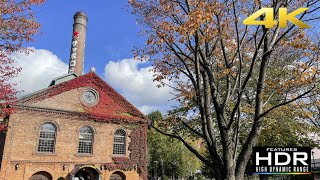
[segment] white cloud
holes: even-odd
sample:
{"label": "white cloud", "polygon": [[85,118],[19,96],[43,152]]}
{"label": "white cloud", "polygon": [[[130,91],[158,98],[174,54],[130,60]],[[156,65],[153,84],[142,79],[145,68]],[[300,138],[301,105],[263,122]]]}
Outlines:
{"label": "white cloud", "polygon": [[[108,83],[145,114],[158,109],[165,113],[165,111],[169,109],[173,103],[169,100],[173,98],[170,93],[171,89],[169,87],[157,88],[157,82],[153,82],[153,73],[149,71],[152,66],[146,66],[145,62],[137,61],[133,59],[123,59],[119,61],[109,61],[105,67],[104,76]],[[16,66],[23,67],[17,78],[12,81],[19,83],[17,85],[17,90],[24,90],[19,96],[28,94],[47,87],[52,79],[67,73],[68,65],[58,58],[56,55],[49,51],[44,49],[39,49],[31,48],[35,51],[27,55],[27,54],[17,52],[12,54],[11,58],[15,60]],[[147,67],[140,68],[139,65],[144,65]]]}
{"label": "white cloud", "polygon": [[29,54],[21,53],[17,52],[13,53],[10,57],[15,60],[16,66],[22,68],[22,71],[19,73],[17,78],[13,79],[14,82],[17,82],[17,89],[24,91],[19,95],[23,95],[35,92],[36,91],[48,87],[48,86],[52,79],[67,73],[68,65],[66,64],[50,51],[43,49],[38,49],[32,48],[34,51]]}
{"label": "white cloud", "polygon": [[171,89],[168,87],[157,88],[156,86],[158,83],[153,81],[153,74],[154,73],[150,72],[151,66],[139,68],[139,65],[145,64],[146,62],[137,61],[132,58],[130,59],[123,59],[119,61],[110,61],[106,64],[105,69],[105,78],[108,83],[119,91],[126,98],[142,111],[142,112],[147,113],[158,109],[164,112],[169,108],[172,103],[168,100],[172,99],[172,95],[170,93]]}

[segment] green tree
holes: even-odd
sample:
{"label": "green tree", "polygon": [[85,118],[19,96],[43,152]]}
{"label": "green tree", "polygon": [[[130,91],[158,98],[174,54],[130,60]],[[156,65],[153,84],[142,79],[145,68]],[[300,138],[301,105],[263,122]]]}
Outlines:
{"label": "green tree", "polygon": [[[294,112],[288,113],[288,110],[284,109],[287,107],[283,107],[273,112],[272,115],[265,119],[265,122],[260,135],[258,142],[258,146],[281,147],[310,147],[314,148],[319,146],[318,141],[311,135],[319,135],[319,129],[311,123],[307,123],[306,121],[298,121],[297,118],[302,114],[298,110]],[[297,177],[293,176],[290,176],[290,179],[313,179],[312,176],[302,176],[297,175]],[[260,175],[260,179],[266,180],[270,177],[267,175]]]}
{"label": "green tree", "polygon": [[294,146],[303,147],[318,147],[319,145],[316,139],[311,135],[319,135],[319,129],[312,124],[295,120],[294,114],[286,114],[286,110],[281,111],[279,108],[280,111],[276,111],[276,113],[273,113],[274,117],[270,117],[266,119],[259,138],[257,145],[259,146],[282,147],[291,147],[289,146],[296,147]]}
{"label": "green tree", "polygon": [[[176,177],[188,177],[193,174],[195,170],[199,170],[201,166],[201,162],[189,151],[184,147],[182,143],[177,140],[163,135],[153,129],[148,131],[148,155],[149,165],[148,169],[150,178],[154,176],[155,170],[156,165],[157,167],[157,172],[158,176]],[[162,115],[160,111],[156,111],[148,114],[149,119],[153,121],[154,124],[163,119]]]}

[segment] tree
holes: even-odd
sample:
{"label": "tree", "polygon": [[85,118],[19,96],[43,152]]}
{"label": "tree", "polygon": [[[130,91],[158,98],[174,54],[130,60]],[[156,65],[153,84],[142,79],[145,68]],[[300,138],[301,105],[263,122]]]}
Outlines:
{"label": "tree", "polygon": [[[296,112],[292,113],[286,113],[289,111],[284,108],[280,108],[280,109],[274,112],[272,117],[265,118],[265,122],[262,128],[257,144],[259,146],[268,147],[266,146],[273,147],[318,147],[319,145],[317,139],[315,139],[310,135],[315,134],[319,135],[319,131],[318,127],[314,126],[313,124],[304,122],[300,122],[294,119],[300,116],[301,113]],[[209,166],[203,165],[202,170],[207,177],[213,178],[213,173]],[[251,165],[253,164],[249,162],[246,172],[252,172]],[[241,138],[241,132],[240,134],[240,144],[244,143],[244,139]],[[265,174],[264,179],[268,179]]]}
{"label": "tree", "polygon": [[[14,77],[20,72],[21,68],[14,65],[14,60],[10,58],[10,54],[16,51],[24,52],[29,54],[30,50],[23,47],[23,43],[33,41],[32,36],[38,32],[40,25],[35,19],[34,14],[32,10],[32,6],[42,4],[45,0],[21,0],[17,1],[11,0],[5,0],[0,2],[0,104],[0,109],[4,110],[6,106],[8,102],[14,101],[18,92],[15,88],[15,84],[9,81]],[[9,109],[5,109],[5,113],[9,113]]]}
{"label": "tree", "polygon": [[[177,140],[160,134],[154,130],[148,130],[148,157],[149,165],[148,169],[150,179],[154,175],[157,165],[157,172],[158,176],[165,177],[188,177],[193,174],[195,170],[199,170],[201,166],[201,162],[190,152]],[[155,111],[148,114],[149,119],[155,124],[163,119],[162,115],[160,111]]]}
{"label": "tree", "polygon": [[312,124],[304,122],[297,121],[296,118],[301,114],[291,113],[287,114],[288,110],[283,107],[273,113],[273,117],[266,118],[265,123],[261,131],[261,134],[258,140],[258,146],[282,147],[289,147],[287,146],[296,147],[310,147],[314,148],[319,146],[317,138],[315,140],[312,134],[319,135],[319,129]]}
{"label": "tree", "polygon": [[[310,147],[314,148],[319,146],[318,140],[311,136],[314,135],[319,135],[319,129],[311,123],[302,122],[295,120],[303,113],[298,113],[299,111],[291,113],[287,113],[286,107],[282,107],[275,111],[274,110],[273,116],[265,119],[265,123],[261,131],[261,134],[258,140],[258,146],[281,147]],[[296,175],[302,179],[314,179],[310,175],[304,177],[300,175]],[[260,179],[268,179],[268,175],[260,175]]]}
{"label": "tree", "polygon": [[[144,28],[143,32],[147,37],[146,46],[137,48],[135,52],[137,57],[145,59],[147,55],[154,64],[155,80],[161,82],[163,86],[167,85],[173,88],[176,94],[176,99],[181,106],[172,111],[170,120],[165,121],[162,125],[153,127],[160,133],[179,140],[204,163],[211,167],[216,179],[243,179],[245,170],[252,151],[252,147],[256,144],[262,129],[265,118],[272,117],[272,113],[282,107],[293,107],[287,110],[292,111],[307,104],[306,98],[315,96],[319,87],[319,44],[313,34],[289,23],[287,28],[281,28],[276,24],[272,29],[264,26],[244,26],[240,20],[247,17],[263,7],[270,7],[274,8],[275,19],[278,19],[279,7],[288,7],[288,13],[300,7],[310,8],[296,18],[312,25],[314,29],[318,29],[318,24],[311,24],[318,19],[317,15],[319,0],[275,1],[223,0],[129,0],[133,14],[137,15],[137,20]],[[209,158],[194,148],[186,139],[190,134],[204,139],[209,154]],[[249,130],[243,137],[243,144],[239,144],[239,135],[243,127]],[[164,129],[168,123],[178,128]],[[281,70],[284,69],[289,69],[290,73]],[[259,19],[263,21],[263,16]]]}

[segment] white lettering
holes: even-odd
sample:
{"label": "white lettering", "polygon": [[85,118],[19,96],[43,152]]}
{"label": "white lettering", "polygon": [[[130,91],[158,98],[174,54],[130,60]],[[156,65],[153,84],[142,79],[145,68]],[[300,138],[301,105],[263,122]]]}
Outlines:
{"label": "white lettering", "polygon": [[[308,164],[304,161],[308,159],[308,154],[305,152],[294,152],[293,155],[293,165],[297,165],[297,161],[300,161],[303,165],[307,166]],[[296,157],[299,155],[303,155],[305,157],[300,158]]]}
{"label": "white lettering", "polygon": [[[290,155],[288,153],[282,152],[275,152],[275,165],[278,166],[276,165],[283,166],[288,165],[290,163],[291,159]],[[281,155],[285,155],[287,157],[285,162],[279,162],[279,156]]]}
{"label": "white lettering", "polygon": [[76,65],[76,61],[75,60],[71,60],[70,62],[70,66],[75,66]]}
{"label": "white lettering", "polygon": [[72,46],[75,47],[77,45],[78,41],[74,40],[73,42],[72,40]]}
{"label": "white lettering", "polygon": [[268,165],[272,165],[272,156],[271,152],[268,152],[268,157],[261,157],[259,156],[259,152],[256,152],[256,165],[260,166],[258,165],[260,164],[259,161],[262,160],[267,160],[268,161]]}
{"label": "white lettering", "polygon": [[76,52],[74,52],[72,53],[70,58],[72,59],[76,59]]}

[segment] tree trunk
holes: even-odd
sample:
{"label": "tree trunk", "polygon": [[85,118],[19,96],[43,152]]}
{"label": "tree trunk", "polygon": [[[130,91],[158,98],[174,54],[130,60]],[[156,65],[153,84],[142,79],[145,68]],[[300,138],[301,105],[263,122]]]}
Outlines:
{"label": "tree trunk", "polygon": [[242,175],[236,174],[235,177],[236,180],[244,180],[245,178],[244,174]]}
{"label": "tree trunk", "polygon": [[224,170],[222,166],[220,169],[216,169],[216,168],[212,166],[213,167],[209,167],[211,168],[211,172],[215,173],[213,174],[215,179],[218,180],[224,180],[225,175],[224,174],[225,171]]}
{"label": "tree trunk", "polygon": [[235,173],[235,164],[233,158],[230,156],[227,157],[225,161],[223,166],[219,169],[215,171],[215,176],[214,176],[216,180],[242,180],[243,178],[243,177],[239,179],[240,178],[236,178]]}
{"label": "tree trunk", "polygon": [[226,163],[225,161],[226,171],[226,179],[229,180],[236,180],[235,175],[235,165],[233,157],[232,158],[233,151],[234,150],[230,149],[230,145],[228,148],[227,146],[227,151],[225,157],[226,155],[225,159]]}
{"label": "tree trunk", "polygon": [[234,176],[230,176],[224,180],[236,180],[235,176],[233,175]]}
{"label": "tree trunk", "polygon": [[235,171],[233,167],[227,167],[227,172],[226,170],[227,174],[226,175],[225,180],[239,180],[237,179],[236,179],[235,175]]}

